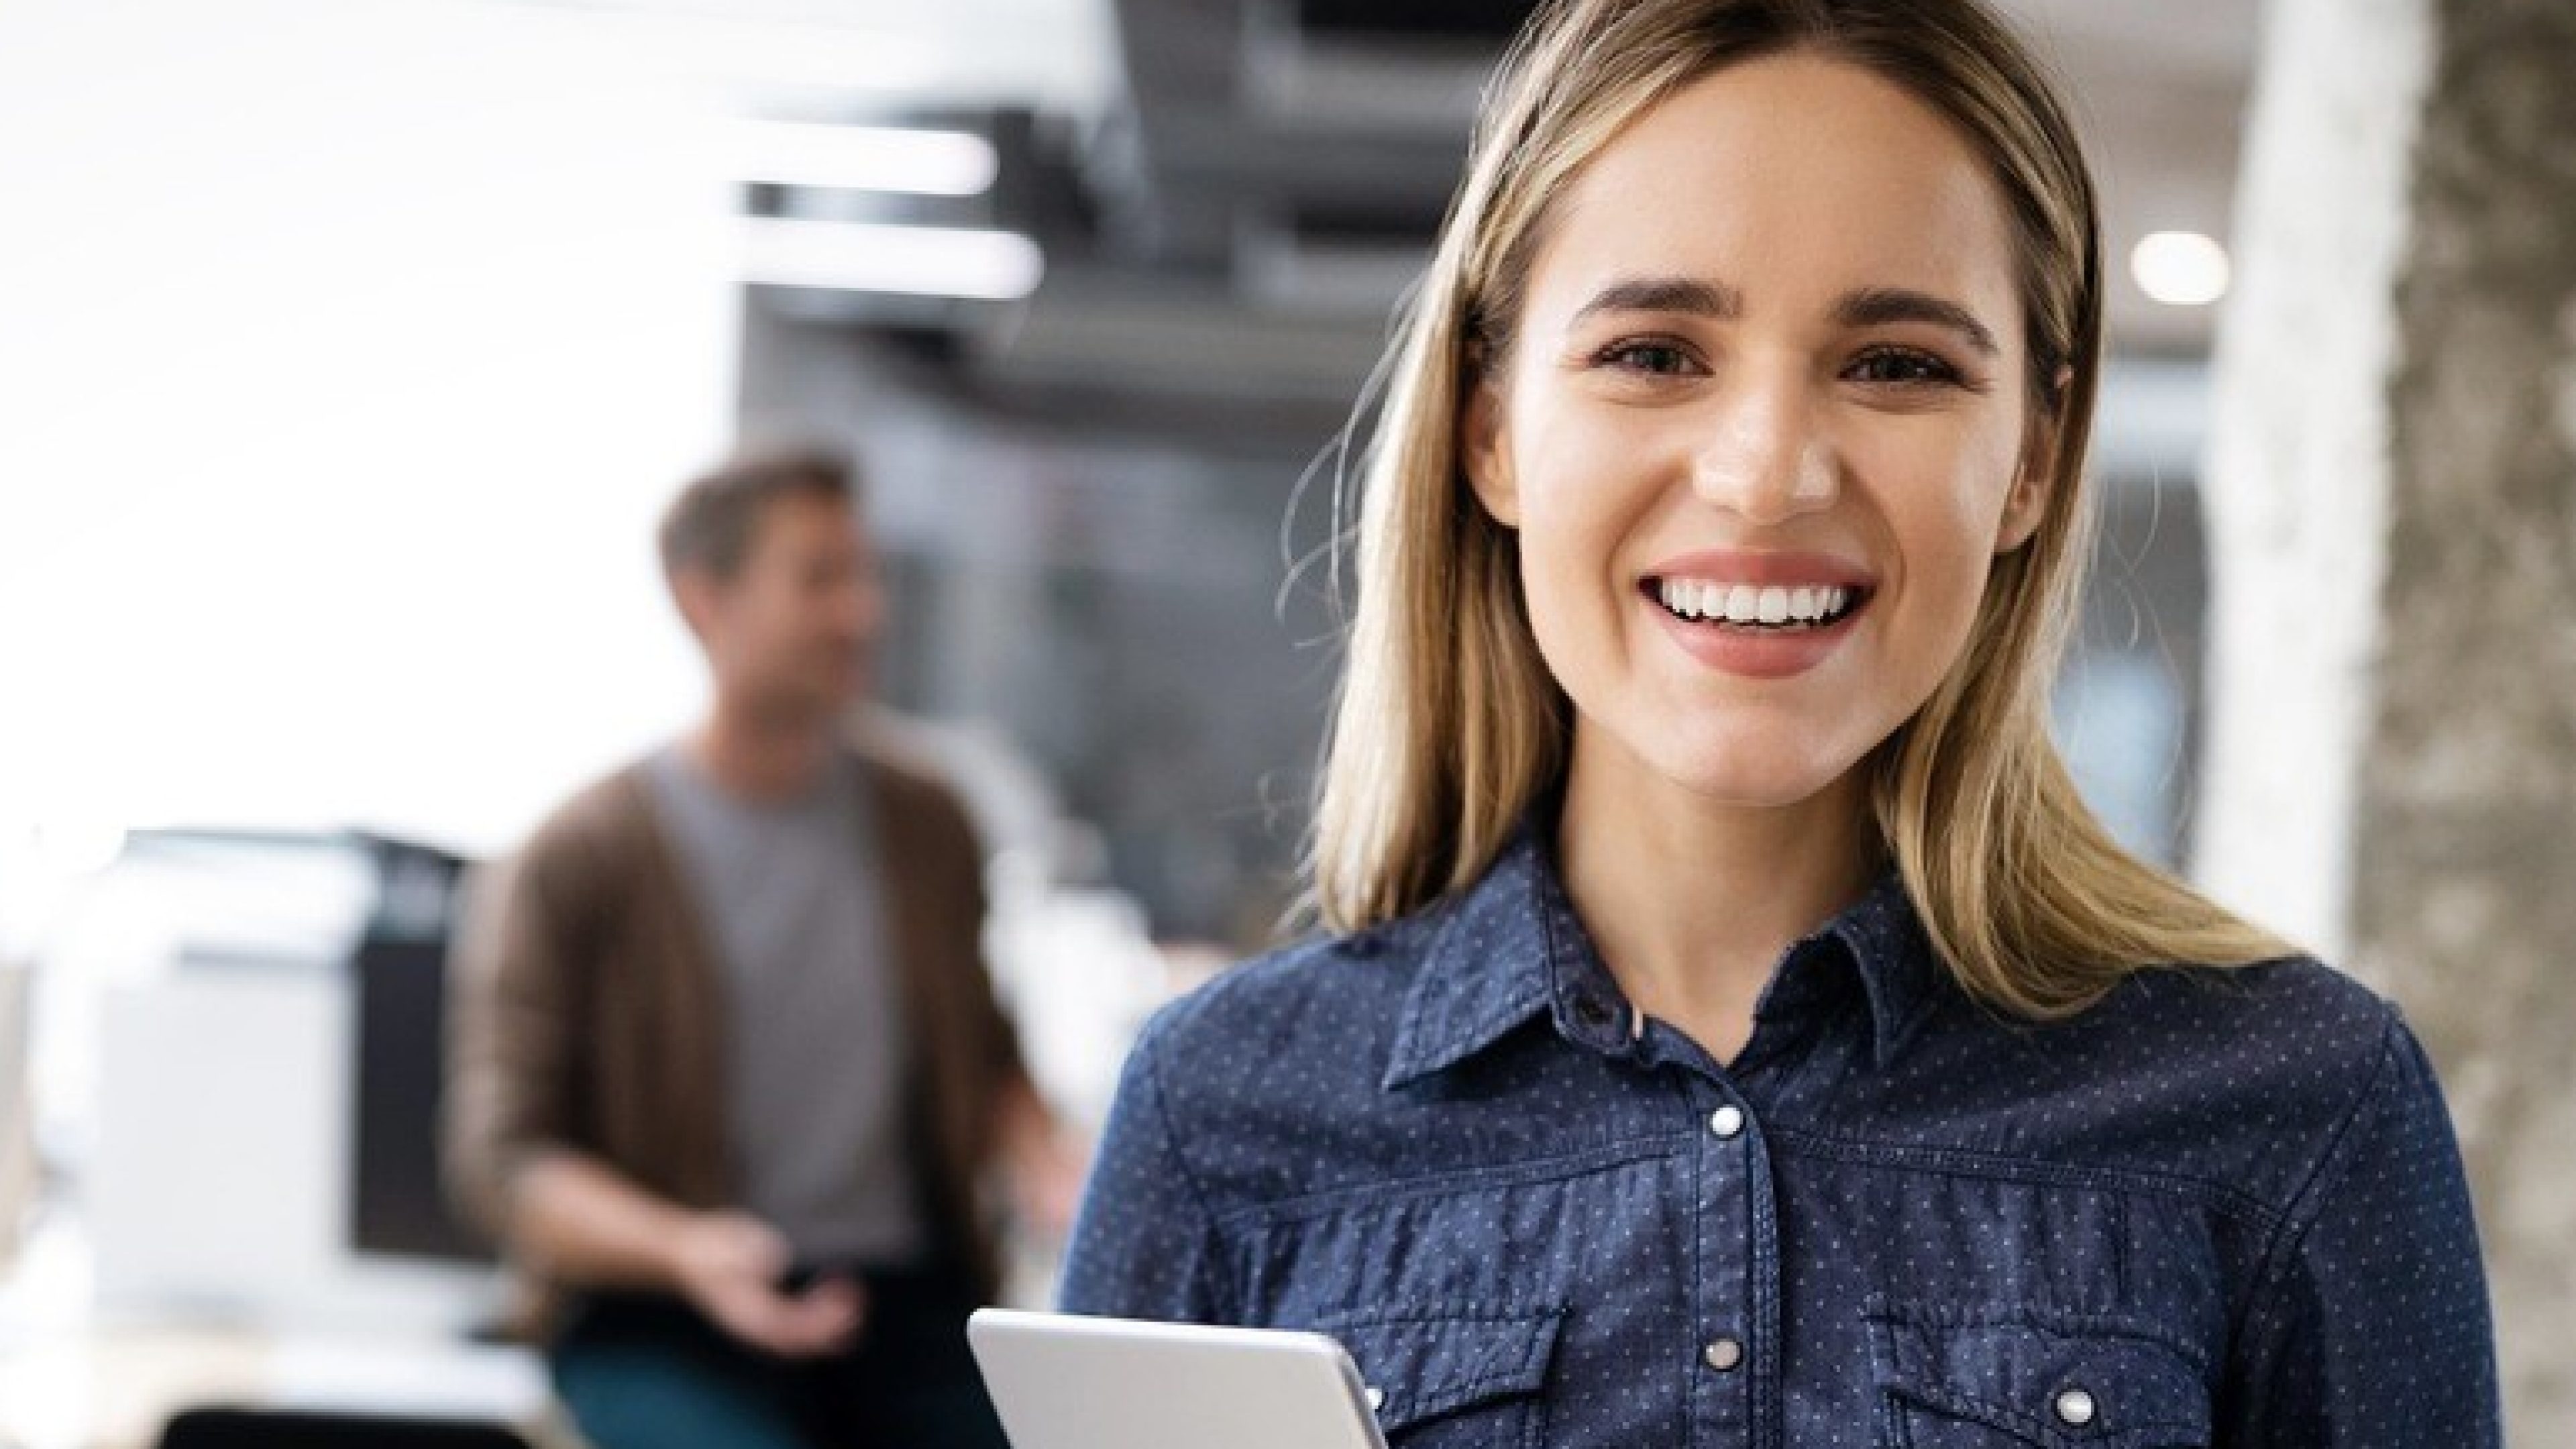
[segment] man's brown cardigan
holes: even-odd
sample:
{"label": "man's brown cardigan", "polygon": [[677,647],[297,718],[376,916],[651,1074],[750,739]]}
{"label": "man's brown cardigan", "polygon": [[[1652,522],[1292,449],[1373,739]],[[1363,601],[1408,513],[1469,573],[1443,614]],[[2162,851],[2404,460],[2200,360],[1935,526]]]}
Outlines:
{"label": "man's brown cardigan", "polygon": [[[652,1194],[691,1209],[736,1205],[724,1100],[725,1000],[709,927],[700,922],[641,765],[632,765],[579,793],[542,824],[517,856],[491,867],[472,892],[451,967],[448,1083],[444,1114],[446,1173],[462,1208],[496,1238],[506,1239],[510,1191],[522,1166],[549,1153],[572,1151],[603,1161]],[[992,1297],[998,1261],[978,1182],[995,1146],[997,1096],[1024,1081],[1015,1035],[995,1004],[979,947],[985,908],[981,851],[960,802],[931,776],[871,743],[852,743],[865,783],[911,1053],[907,1106],[914,1160],[933,1231],[965,1259],[981,1298]],[[521,1326],[540,1336],[559,1326],[566,1285],[533,1281]]]}

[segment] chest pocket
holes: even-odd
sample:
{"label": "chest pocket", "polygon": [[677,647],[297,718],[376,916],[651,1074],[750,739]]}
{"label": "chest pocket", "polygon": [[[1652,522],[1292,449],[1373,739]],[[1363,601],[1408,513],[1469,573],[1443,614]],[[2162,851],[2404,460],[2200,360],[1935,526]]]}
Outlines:
{"label": "chest pocket", "polygon": [[1437,1449],[1441,1446],[1536,1446],[1544,1442],[1540,1394],[1555,1350],[1562,1315],[1555,1311],[1507,1313],[1392,1312],[1320,1325],[1348,1349],[1366,1384],[1391,1449]]}
{"label": "chest pocket", "polygon": [[1985,1312],[1892,1307],[1874,1302],[1868,1313],[1880,1421],[1876,1442],[1885,1449],[2202,1449],[2211,1443],[2209,1388],[2200,1366],[2145,1325],[2102,1315],[2059,1315],[2015,1309]]}

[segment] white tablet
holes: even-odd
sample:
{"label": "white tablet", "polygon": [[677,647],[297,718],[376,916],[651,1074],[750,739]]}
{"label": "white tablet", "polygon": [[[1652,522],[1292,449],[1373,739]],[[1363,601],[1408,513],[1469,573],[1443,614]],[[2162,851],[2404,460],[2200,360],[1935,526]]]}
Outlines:
{"label": "white tablet", "polygon": [[1328,1337],[1308,1333],[1156,1323],[986,1308],[974,1313],[967,1328],[972,1348],[1013,1449],[1385,1449],[1361,1377],[1340,1344]]}

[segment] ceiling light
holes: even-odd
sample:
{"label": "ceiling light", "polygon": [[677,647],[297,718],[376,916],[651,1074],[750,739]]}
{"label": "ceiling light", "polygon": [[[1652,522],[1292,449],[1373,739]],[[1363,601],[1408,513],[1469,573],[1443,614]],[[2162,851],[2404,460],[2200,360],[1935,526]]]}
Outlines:
{"label": "ceiling light", "polygon": [[2145,236],[2131,253],[2132,274],[2141,289],[2154,301],[2175,306],[2206,306],[2219,300],[2228,290],[2231,274],[2229,255],[2219,243],[2206,235],[2184,231],[2160,231]]}
{"label": "ceiling light", "polygon": [[1029,237],[1002,231],[749,217],[745,222],[744,278],[754,284],[991,300],[1021,299],[1034,291],[1043,272],[1043,253]]}
{"label": "ceiling light", "polygon": [[734,175],[744,182],[957,197],[977,195],[989,190],[998,174],[998,156],[989,139],[966,132],[769,121],[736,122],[728,138]]}

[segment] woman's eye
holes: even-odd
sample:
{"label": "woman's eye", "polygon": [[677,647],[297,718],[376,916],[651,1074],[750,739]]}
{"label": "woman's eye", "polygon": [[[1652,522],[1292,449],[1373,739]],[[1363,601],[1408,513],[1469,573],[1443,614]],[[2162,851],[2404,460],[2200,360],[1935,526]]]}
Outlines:
{"label": "woman's eye", "polygon": [[1678,376],[1694,370],[1696,362],[1689,352],[1676,344],[1648,341],[1617,343],[1597,354],[1598,360],[1634,372],[1657,376]]}
{"label": "woman's eye", "polygon": [[1849,366],[1845,375],[1855,381],[1880,385],[1917,386],[1958,383],[1961,379],[1956,369],[1932,354],[1904,348],[1876,348],[1864,353]]}

